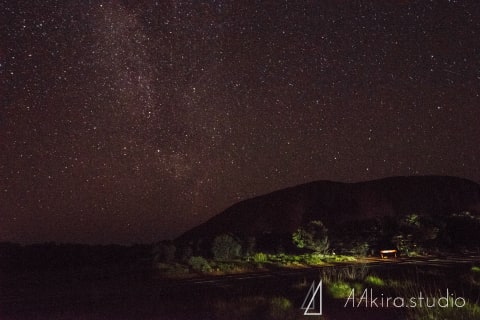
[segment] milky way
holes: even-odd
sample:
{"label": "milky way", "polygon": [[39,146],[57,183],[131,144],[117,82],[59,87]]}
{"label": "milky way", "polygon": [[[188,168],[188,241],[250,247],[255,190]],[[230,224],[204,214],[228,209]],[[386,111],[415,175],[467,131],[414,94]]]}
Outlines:
{"label": "milky way", "polygon": [[403,1],[326,4],[320,1],[265,1],[247,5],[242,1],[4,1],[0,1],[1,20],[0,73],[0,241],[39,242],[46,241],[104,243],[148,242],[174,237],[236,202],[260,194],[314,180],[357,181],[400,175],[438,174],[460,176],[480,182],[479,156],[480,118],[480,6],[474,1],[411,2]]}

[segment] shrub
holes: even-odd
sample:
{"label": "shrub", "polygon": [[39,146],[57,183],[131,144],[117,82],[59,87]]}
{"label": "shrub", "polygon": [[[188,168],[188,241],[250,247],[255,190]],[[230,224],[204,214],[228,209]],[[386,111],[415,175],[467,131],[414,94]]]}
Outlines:
{"label": "shrub", "polygon": [[351,253],[355,256],[367,256],[367,255],[369,248],[369,244],[366,242],[356,242],[358,243],[354,243]]}
{"label": "shrub", "polygon": [[253,257],[254,262],[261,263],[267,262],[268,258],[267,254],[266,254],[262,252],[257,252]]}
{"label": "shrub", "polygon": [[324,264],[324,260],[323,262],[322,257],[320,254],[312,253],[314,254],[305,254],[304,257],[306,263],[310,265],[315,265]]}
{"label": "shrub", "polygon": [[235,264],[227,263],[219,263],[217,264],[216,265],[216,271],[226,272],[230,272],[234,271],[236,267]]}
{"label": "shrub", "polygon": [[188,263],[191,266],[194,271],[201,272],[203,273],[212,271],[212,269],[207,260],[204,258],[200,256],[193,256],[189,258]]}
{"label": "shrub", "polygon": [[213,242],[212,247],[212,251],[213,255],[216,260],[227,260],[235,258],[240,256],[241,250],[241,246],[232,236],[225,234],[216,237]]}

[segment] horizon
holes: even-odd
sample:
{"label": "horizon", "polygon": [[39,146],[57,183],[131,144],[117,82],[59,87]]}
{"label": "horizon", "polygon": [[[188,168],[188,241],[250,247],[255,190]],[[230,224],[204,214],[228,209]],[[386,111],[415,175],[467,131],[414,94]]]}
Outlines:
{"label": "horizon", "polygon": [[418,176],[394,176],[377,179],[352,182],[348,182],[325,180],[317,180],[304,183],[299,185],[289,186],[245,199],[243,199],[228,206],[203,221],[201,221],[197,224],[186,230],[181,232],[174,237],[170,238],[157,239],[150,242],[134,242],[126,243],[112,242],[106,243],[84,242],[58,242],[53,240],[49,240],[38,242],[25,243],[8,241],[0,241],[0,244],[12,244],[24,246],[37,245],[76,245],[99,246],[117,246],[130,247],[138,245],[152,245],[164,241],[174,241],[195,228],[200,226],[208,221],[212,218],[241,203],[249,201],[256,198],[260,198],[278,192],[298,187],[309,184],[323,182],[329,183],[350,184],[360,184],[388,180],[392,180],[398,178],[420,178],[424,177],[443,178],[450,178],[464,180],[475,184],[480,188],[480,183],[472,180],[461,177],[433,175],[420,175]]}

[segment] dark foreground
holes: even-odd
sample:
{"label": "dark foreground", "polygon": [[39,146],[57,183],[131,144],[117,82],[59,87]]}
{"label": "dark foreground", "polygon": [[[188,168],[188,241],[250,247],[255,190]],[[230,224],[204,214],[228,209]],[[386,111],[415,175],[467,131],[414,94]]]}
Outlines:
{"label": "dark foreground", "polygon": [[398,287],[404,292],[441,292],[447,289],[468,300],[469,304],[478,305],[480,279],[470,271],[480,263],[478,256],[435,259],[431,258],[408,260],[402,259],[329,268],[317,268],[305,270],[285,270],[276,272],[177,280],[157,279],[151,271],[121,272],[114,273],[93,271],[86,276],[69,272],[15,273],[3,274],[0,295],[0,320],[17,319],[245,319],[308,319],[300,308],[312,281],[323,280],[323,316],[316,316],[312,319],[422,319],[424,317],[403,308],[387,307],[354,307],[350,304],[345,308],[345,298],[335,298],[329,291],[329,285],[333,286],[338,283],[346,283],[353,287],[359,285],[359,280],[371,275],[383,279],[385,283],[371,283],[371,287],[380,294],[398,294]]}

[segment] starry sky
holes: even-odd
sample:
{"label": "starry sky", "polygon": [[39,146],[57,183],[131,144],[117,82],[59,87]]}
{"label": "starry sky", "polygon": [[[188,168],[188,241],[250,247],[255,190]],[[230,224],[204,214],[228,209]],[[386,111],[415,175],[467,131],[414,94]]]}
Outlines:
{"label": "starry sky", "polygon": [[44,1],[0,1],[0,241],[33,242],[131,243],[148,242],[175,237],[238,201],[275,190],[315,180],[354,182],[391,176],[436,174],[459,176],[480,182],[480,4],[476,1],[174,1],[98,1],[94,0]]}

